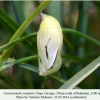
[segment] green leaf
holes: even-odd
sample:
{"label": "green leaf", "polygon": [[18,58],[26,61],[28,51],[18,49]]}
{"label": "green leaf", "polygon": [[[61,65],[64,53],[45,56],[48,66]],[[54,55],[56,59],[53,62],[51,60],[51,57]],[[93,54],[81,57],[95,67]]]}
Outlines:
{"label": "green leaf", "polygon": [[96,44],[96,45],[100,46],[100,41],[98,41],[95,39],[85,34],[82,34],[81,32],[71,29],[62,28],[62,30],[63,32],[68,34],[69,33],[75,35],[80,36],[91,42]]}
{"label": "green leaf", "polygon": [[[6,29],[13,34],[15,33],[15,32],[18,28],[19,27],[18,24],[17,24],[4,12],[1,8],[0,10],[0,24],[6,28],[4,29]],[[25,34],[27,34],[26,32]]]}
{"label": "green leaf", "polygon": [[[14,34],[17,30],[19,27],[19,25],[10,18],[1,8],[0,11],[0,24],[12,34]],[[23,43],[26,47],[27,45],[27,48],[31,50],[32,51],[33,51],[35,47],[34,46],[35,45],[30,45],[30,41],[32,43],[34,43],[34,40],[32,39],[30,39],[23,42]],[[24,32],[23,35],[24,36],[28,34],[29,33]],[[32,49],[31,46],[33,46],[33,47]]]}
{"label": "green leaf", "polygon": [[30,64],[19,64],[21,65],[17,65],[23,68],[27,69],[34,72],[38,73],[38,68],[37,67]]}
{"label": "green leaf", "polygon": [[25,57],[14,61],[14,65],[17,64],[21,64],[19,63],[25,62],[36,59],[39,57],[36,55],[32,55],[34,56]]}
{"label": "green leaf", "polygon": [[84,68],[76,74],[71,78],[64,84],[59,88],[61,89],[71,89],[75,87],[77,85],[88,76],[100,66],[100,55],[99,57],[89,64]]}
{"label": "green leaf", "polygon": [[30,34],[24,37],[17,39],[10,43],[8,43],[0,47],[0,52],[11,47],[12,46],[18,43],[27,39],[31,37],[31,39],[34,35],[35,37],[37,33],[33,33],[31,34]]}

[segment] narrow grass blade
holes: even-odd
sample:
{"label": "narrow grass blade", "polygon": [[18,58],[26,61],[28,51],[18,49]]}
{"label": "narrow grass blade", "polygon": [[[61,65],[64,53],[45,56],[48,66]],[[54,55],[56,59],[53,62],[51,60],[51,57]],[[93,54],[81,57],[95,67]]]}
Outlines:
{"label": "narrow grass blade", "polygon": [[75,35],[80,36],[86,39],[91,42],[96,44],[96,45],[100,46],[100,41],[97,40],[85,34],[82,34],[81,32],[71,29],[62,28],[62,31],[65,33],[69,33]]}
{"label": "narrow grass blade", "polygon": [[[0,24],[6,29],[13,35],[15,33],[19,27],[19,25],[10,18],[1,8],[0,11]],[[30,43],[32,43],[36,42],[32,39],[30,39],[23,42],[23,44],[31,51],[33,51],[35,47],[34,45],[30,45]],[[29,33],[24,32],[23,35],[24,36],[28,34]],[[33,46],[33,48],[30,47]]]}
{"label": "narrow grass blade", "polygon": [[14,63],[14,65],[19,64],[23,62],[31,61],[32,60],[37,59],[39,57],[36,55],[32,55],[34,56],[31,56],[19,59],[20,60],[15,60]]}
{"label": "narrow grass blade", "polygon": [[27,69],[34,72],[38,73],[38,67],[34,66],[30,64],[19,64],[21,65],[17,65],[23,68]]}
{"label": "narrow grass blade", "polygon": [[[0,66],[0,72],[15,65],[18,64],[23,63],[21,62],[25,62],[36,59],[39,57],[36,55],[32,56],[31,56],[23,58],[16,60],[12,58],[8,58],[8,59],[2,66],[1,68]],[[0,57],[1,57],[1,56],[0,55]]]}
{"label": "narrow grass blade", "polygon": [[21,38],[19,38],[10,43],[8,43],[0,47],[0,52],[16,44],[27,39],[31,37],[36,36],[37,33],[33,33],[31,34]]}
{"label": "narrow grass blade", "polygon": [[61,89],[71,89],[75,87],[77,85],[89,75],[94,71],[100,66],[100,55],[99,57],[89,64],[84,68],[76,74],[64,84],[59,88]]}

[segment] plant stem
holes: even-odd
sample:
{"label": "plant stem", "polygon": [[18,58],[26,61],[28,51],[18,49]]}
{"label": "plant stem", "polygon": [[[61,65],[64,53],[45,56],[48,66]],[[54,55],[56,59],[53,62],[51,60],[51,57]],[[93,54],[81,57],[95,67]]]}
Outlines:
{"label": "plant stem", "polygon": [[[12,37],[9,42],[10,43],[20,37],[22,34],[32,21],[40,12],[41,11],[51,2],[51,0],[47,1],[46,0],[40,4],[35,10],[36,11],[33,11],[31,15],[27,18],[19,28]],[[4,61],[7,60],[12,51],[14,46],[8,49],[3,52],[1,57],[0,60],[0,67],[1,67]]]}
{"label": "plant stem", "polygon": [[19,59],[20,60],[15,60],[14,63],[14,65],[19,64],[25,62],[25,63],[32,60],[37,59],[39,57],[36,55],[32,55],[34,56],[31,56]]}

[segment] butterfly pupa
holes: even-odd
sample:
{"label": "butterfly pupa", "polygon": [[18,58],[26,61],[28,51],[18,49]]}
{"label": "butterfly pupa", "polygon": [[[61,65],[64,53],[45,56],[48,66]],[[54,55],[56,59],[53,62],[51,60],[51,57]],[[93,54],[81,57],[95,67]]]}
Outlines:
{"label": "butterfly pupa", "polygon": [[54,17],[41,13],[42,19],[42,21],[40,25],[40,28],[37,35],[37,40],[38,56],[39,71],[39,75],[44,76],[51,74],[59,70],[62,64],[61,53],[61,51],[63,43],[63,36],[61,27],[59,23]]}

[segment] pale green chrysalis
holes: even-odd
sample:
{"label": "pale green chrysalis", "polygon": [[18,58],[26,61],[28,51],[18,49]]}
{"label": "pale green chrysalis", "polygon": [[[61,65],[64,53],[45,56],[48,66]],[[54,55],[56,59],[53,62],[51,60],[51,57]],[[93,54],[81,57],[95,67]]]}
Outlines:
{"label": "pale green chrysalis", "polygon": [[61,27],[59,23],[54,17],[41,13],[42,19],[42,21],[40,25],[40,28],[37,35],[37,41],[38,55],[39,71],[39,75],[44,76],[51,74],[59,70],[61,66],[62,62],[61,56],[61,52],[63,41],[63,36]]}

